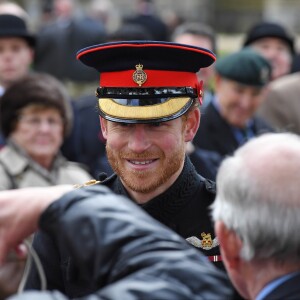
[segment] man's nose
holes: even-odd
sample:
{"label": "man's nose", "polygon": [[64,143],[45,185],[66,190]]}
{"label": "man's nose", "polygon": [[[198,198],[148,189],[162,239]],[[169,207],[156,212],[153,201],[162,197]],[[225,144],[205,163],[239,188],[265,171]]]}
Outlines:
{"label": "man's nose", "polygon": [[141,124],[136,124],[138,125],[133,126],[130,134],[128,146],[131,150],[137,153],[140,153],[144,151],[148,148],[150,147],[150,141],[145,125]]}
{"label": "man's nose", "polygon": [[245,94],[241,96],[240,101],[240,106],[244,109],[248,109],[251,105],[251,104],[253,101],[252,96],[247,94]]}
{"label": "man's nose", "polygon": [[48,131],[52,130],[53,127],[51,123],[47,120],[40,120],[39,126],[38,126],[40,131]]}

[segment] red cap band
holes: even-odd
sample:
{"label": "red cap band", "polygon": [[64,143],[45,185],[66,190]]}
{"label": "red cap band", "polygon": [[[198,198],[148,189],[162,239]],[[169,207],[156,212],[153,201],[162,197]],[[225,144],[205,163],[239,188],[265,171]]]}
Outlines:
{"label": "red cap band", "polygon": [[[187,72],[172,71],[152,70],[142,70],[146,73],[147,77],[146,81],[140,87],[187,87],[197,88],[199,83],[197,77],[195,73]],[[139,87],[139,85],[133,79],[134,70],[128,70],[124,71],[110,72],[105,72],[101,73],[100,78],[100,87]]]}

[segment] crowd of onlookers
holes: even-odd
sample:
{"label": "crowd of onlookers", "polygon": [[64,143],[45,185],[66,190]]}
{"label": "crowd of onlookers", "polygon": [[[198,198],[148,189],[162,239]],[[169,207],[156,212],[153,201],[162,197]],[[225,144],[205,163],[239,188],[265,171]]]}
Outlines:
{"label": "crowd of onlookers", "polygon": [[[202,105],[200,126],[194,139],[186,144],[186,151],[199,174],[215,182],[221,162],[250,140],[264,133],[290,132],[300,135],[300,106],[298,99],[300,92],[300,78],[299,55],[294,35],[279,23],[264,21],[253,25],[246,34],[241,49],[221,56],[217,43],[217,34],[211,26],[198,22],[183,22],[171,30],[155,12],[153,1],[137,1],[137,15],[124,19],[114,31],[108,31],[106,27],[106,19],[87,14],[79,17],[75,16],[72,0],[53,0],[44,24],[35,32],[30,32],[30,18],[23,8],[14,3],[6,1],[0,3],[0,123],[1,127],[0,140],[0,190],[14,189],[37,186],[49,186],[63,184],[78,184],[101,177],[103,173],[110,175],[114,172],[107,159],[105,139],[101,131],[95,91],[99,84],[97,72],[79,62],[76,58],[77,51],[83,48],[106,42],[145,40],[172,42],[205,48],[217,54],[217,62],[211,66],[200,70],[197,74],[199,82],[203,81],[204,96]],[[5,272],[0,272],[0,296],[10,294],[17,287],[7,285]],[[228,228],[232,225],[226,221],[217,207],[213,217],[217,220],[222,219]],[[228,233],[221,229],[221,238]],[[235,235],[233,241],[237,243]],[[240,156],[244,159],[245,153]]]}
{"label": "crowd of onlookers", "polygon": [[[1,19],[2,53],[12,57],[6,59],[8,66],[0,71],[1,94],[15,81],[32,72],[42,72],[53,76],[63,84],[69,96],[73,111],[72,125],[69,134],[63,137],[62,154],[69,160],[82,163],[93,177],[98,177],[100,172],[112,173],[105,156],[105,142],[102,136],[99,124],[94,93],[98,83],[96,71],[81,64],[76,58],[76,53],[79,49],[104,42],[127,40],[157,40],[184,43],[209,49],[218,55],[217,34],[211,26],[198,22],[183,22],[171,30],[155,12],[155,3],[151,1],[136,1],[136,15],[125,18],[114,31],[108,31],[104,14],[95,16],[97,11],[94,1],[87,13],[77,17],[73,2],[68,0],[45,1],[43,23],[35,33],[30,32],[28,25],[29,17],[21,7],[9,2],[3,2],[0,7]],[[244,71],[224,69],[216,64],[199,72],[199,81],[203,80],[204,88],[204,102],[201,108],[202,118],[200,129],[193,143],[187,145],[188,151],[199,172],[211,179],[215,179],[216,171],[223,156],[231,153],[248,138],[266,130],[300,132],[297,100],[297,52],[294,36],[278,23],[263,21],[249,29],[245,34],[243,48],[252,48],[267,59],[272,67],[271,76],[265,83],[251,82],[251,77],[263,76],[267,77],[266,70],[257,70],[262,75],[254,72],[247,77],[246,61]],[[228,65],[243,64],[245,59],[229,61]],[[233,79],[235,85],[226,87],[226,79]],[[20,37],[14,40],[7,40],[3,37]],[[1,136],[1,145],[5,144],[5,137]],[[225,95],[227,89],[232,95]],[[211,133],[208,139],[207,130]],[[15,16],[5,16],[11,13]],[[210,126],[209,120],[214,124]]]}

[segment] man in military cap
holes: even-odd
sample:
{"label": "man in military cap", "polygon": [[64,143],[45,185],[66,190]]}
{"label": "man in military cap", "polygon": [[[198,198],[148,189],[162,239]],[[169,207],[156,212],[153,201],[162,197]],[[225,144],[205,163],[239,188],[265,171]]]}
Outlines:
{"label": "man in military cap", "polygon": [[[199,106],[202,100],[202,91],[196,74],[199,70],[212,64],[215,60],[214,54],[210,51],[202,48],[174,43],[142,42],[114,42],[90,47],[79,51],[77,58],[85,64],[95,68],[100,72],[100,85],[97,91],[101,126],[106,142],[107,155],[115,174],[103,180],[101,184],[105,185],[118,194],[125,195],[138,204],[153,217],[172,229],[205,254],[210,261],[222,268],[221,257],[209,214],[209,205],[213,202],[215,195],[215,184],[198,175],[185,152],[185,145],[194,138],[200,123],[200,113]],[[71,281],[77,277],[70,265],[63,266],[67,270],[62,273],[59,267],[60,262],[68,261],[68,251],[56,247],[54,241],[48,239],[42,232],[38,232],[33,244],[41,259],[48,279],[51,283],[51,287],[72,294],[74,298],[80,296],[80,288]],[[33,269],[26,288],[39,288],[39,283],[37,275]]]}
{"label": "man in military cap", "polygon": [[213,100],[206,109],[201,121],[201,125],[193,142],[201,148],[218,152],[223,157],[231,153],[241,145],[253,137],[265,132],[274,131],[268,124],[261,119],[255,116],[256,112],[264,98],[265,88],[270,79],[271,73],[271,67],[268,61],[257,52],[249,48],[245,48],[241,50],[219,59],[215,66],[216,74],[215,83],[215,96]]}

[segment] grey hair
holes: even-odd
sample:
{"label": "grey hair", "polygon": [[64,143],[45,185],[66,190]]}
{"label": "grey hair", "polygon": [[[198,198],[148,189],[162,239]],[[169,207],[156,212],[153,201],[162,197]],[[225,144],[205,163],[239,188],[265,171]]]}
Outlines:
{"label": "grey hair", "polygon": [[214,221],[223,221],[227,228],[234,231],[241,238],[243,245],[240,255],[244,260],[249,261],[253,259],[272,259],[279,262],[300,262],[300,181],[300,137],[290,133],[272,133],[254,139],[236,151],[233,157],[226,158],[221,165],[217,177],[217,197],[211,208]]}

